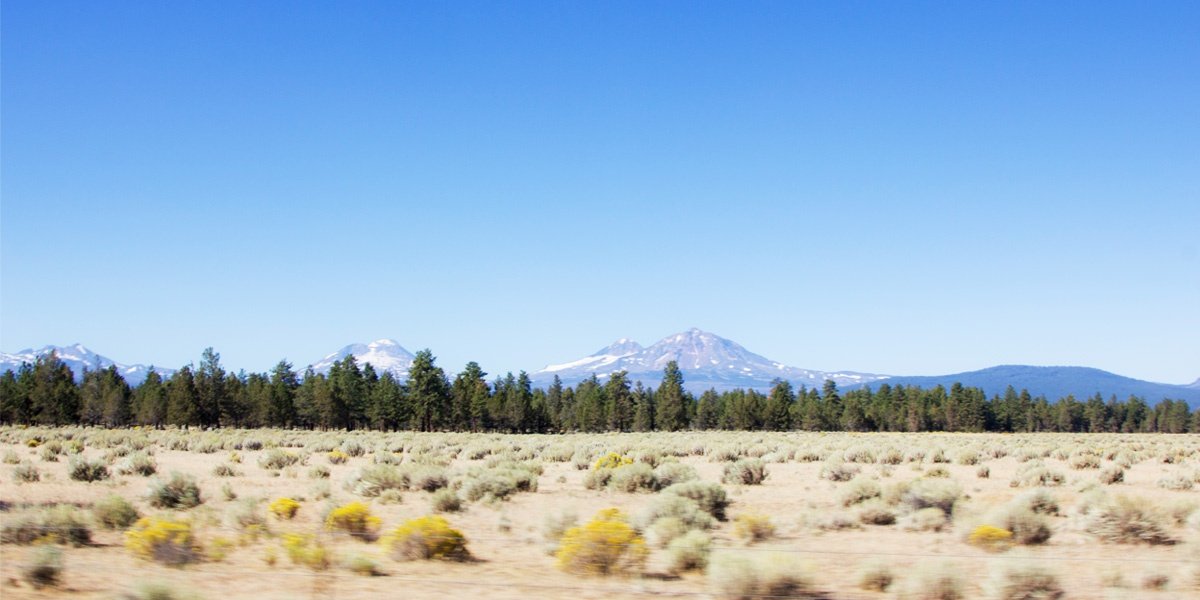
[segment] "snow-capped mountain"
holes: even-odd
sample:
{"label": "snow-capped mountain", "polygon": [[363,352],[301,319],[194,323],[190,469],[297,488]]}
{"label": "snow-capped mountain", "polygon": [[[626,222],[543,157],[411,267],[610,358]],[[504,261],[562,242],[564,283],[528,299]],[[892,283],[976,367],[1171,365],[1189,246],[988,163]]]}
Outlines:
{"label": "snow-capped mountain", "polygon": [[[0,352],[0,373],[9,370],[17,372],[23,363],[35,363],[39,357],[54,352],[73,372],[77,380],[81,379],[85,368],[92,371],[108,368],[114,364],[130,386],[136,386],[143,382],[150,368],[149,366],[139,364],[127,365],[120,363],[92,351],[81,344],[77,343],[70,346],[61,346],[49,345],[39,349],[26,349],[16,353],[8,353]],[[154,367],[155,371],[165,379],[175,372],[175,369],[169,369]]]}
{"label": "snow-capped mountain", "polygon": [[589,356],[570,362],[548,365],[530,376],[535,385],[546,385],[557,375],[565,384],[572,385],[595,374],[602,378],[622,370],[627,371],[630,379],[656,386],[661,380],[663,368],[671,361],[676,361],[683,374],[686,388],[695,392],[713,388],[720,390],[739,388],[768,389],[776,379],[788,380],[796,386],[821,387],[827,378],[842,386],[877,381],[888,376],[854,372],[826,372],[795,368],[768,359],[749,351],[737,343],[692,327],[687,331],[669,336],[646,348],[628,339],[623,339]]}
{"label": "snow-capped mountain", "polygon": [[407,379],[409,369],[415,356],[400,345],[395,340],[387,339],[381,339],[367,344],[352,344],[326,356],[311,366],[315,373],[327,373],[334,363],[339,362],[348,356],[353,355],[357,364],[361,367],[368,362],[380,375],[384,372],[390,372],[399,380]]}

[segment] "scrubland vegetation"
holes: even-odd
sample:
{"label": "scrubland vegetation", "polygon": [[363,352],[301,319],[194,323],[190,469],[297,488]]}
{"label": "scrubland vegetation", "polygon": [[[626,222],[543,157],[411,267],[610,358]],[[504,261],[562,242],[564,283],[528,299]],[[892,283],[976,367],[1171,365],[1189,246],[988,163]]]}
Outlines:
{"label": "scrubland vegetation", "polygon": [[0,428],[0,515],[0,594],[7,598],[219,598],[372,597],[404,591],[405,597],[439,597],[462,592],[502,597],[634,597],[678,594],[728,598],[1200,598],[1200,437],[1148,434],[945,434],[714,432],[534,435],[213,429]]}

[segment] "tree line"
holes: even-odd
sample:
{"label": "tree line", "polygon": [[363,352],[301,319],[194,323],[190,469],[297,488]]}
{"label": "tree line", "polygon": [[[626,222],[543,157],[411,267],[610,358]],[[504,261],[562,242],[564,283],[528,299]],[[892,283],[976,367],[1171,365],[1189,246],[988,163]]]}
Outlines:
{"label": "tree line", "polygon": [[779,381],[766,393],[745,389],[720,392],[709,389],[697,397],[683,388],[684,378],[675,361],[668,364],[657,389],[630,380],[625,372],[616,372],[602,381],[595,375],[570,388],[556,378],[548,388],[533,388],[526,372],[492,379],[473,361],[451,379],[438,365],[429,349],[418,352],[404,381],[347,356],[324,373],[298,373],[284,360],[267,373],[229,373],[221,366],[219,354],[207,348],[197,366],[187,365],[165,378],[152,369],[141,384],[132,388],[116,368],[85,370],[78,382],[70,368],[52,352],[0,376],[0,423],[45,425],[259,427],[441,431],[560,432],[723,430],[1042,432],[1200,432],[1200,410],[1192,411],[1185,401],[1164,399],[1151,407],[1142,397],[1104,399],[1100,393],[1082,400],[1069,396],[1053,401],[1011,388],[989,398],[982,389],[958,384],[929,388],[888,385],[842,392],[828,379],[820,390]]}

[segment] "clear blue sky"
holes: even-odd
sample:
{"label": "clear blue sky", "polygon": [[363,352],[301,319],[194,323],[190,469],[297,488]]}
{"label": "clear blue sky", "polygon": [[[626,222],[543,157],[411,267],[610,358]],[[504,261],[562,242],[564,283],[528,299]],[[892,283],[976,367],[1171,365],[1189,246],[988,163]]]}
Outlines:
{"label": "clear blue sky", "polygon": [[571,360],[625,336],[644,342],[696,325],[794,367],[936,375],[1008,363],[1089,365],[1144,379],[1181,383],[1200,377],[1200,8],[1196,2],[1110,3],[652,2],[6,2],[2,9],[2,209],[0,213],[0,349],[80,342],[119,361],[179,366],[213,345],[229,367],[264,371],[281,357],[304,365],[348,343],[392,336],[411,350],[430,347],[450,372],[475,359],[491,374]]}

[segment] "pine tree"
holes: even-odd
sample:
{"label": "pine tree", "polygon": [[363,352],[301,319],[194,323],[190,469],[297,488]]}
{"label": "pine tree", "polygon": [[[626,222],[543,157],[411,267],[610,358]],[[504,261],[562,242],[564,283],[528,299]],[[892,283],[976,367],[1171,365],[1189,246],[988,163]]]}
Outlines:
{"label": "pine tree", "polygon": [[370,426],[375,429],[390,431],[397,430],[404,424],[409,422],[411,417],[410,407],[405,396],[404,388],[391,372],[385,371],[371,388],[366,417]]}
{"label": "pine tree", "polygon": [[167,382],[167,422],[172,425],[187,426],[200,424],[198,401],[193,374],[189,364],[175,372]]}
{"label": "pine tree", "polygon": [[663,380],[656,394],[656,414],[655,421],[659,430],[674,431],[685,429],[689,424],[688,415],[687,398],[683,389],[683,377],[676,361],[671,361],[665,366]]}
{"label": "pine tree", "polygon": [[611,374],[605,385],[605,396],[607,419],[607,426],[609,431],[628,431],[632,428],[634,419],[634,400],[626,371],[619,371]]}
{"label": "pine tree", "polygon": [[652,390],[647,390],[639,380],[635,385],[633,392],[633,398],[635,406],[633,427],[634,431],[645,432],[655,430],[654,419],[655,409],[653,399],[654,395]]}
{"label": "pine tree", "polygon": [[434,431],[441,423],[449,408],[450,396],[449,386],[442,368],[435,366],[435,358],[428,348],[417,353],[409,371],[409,391],[416,429],[425,432]]}
{"label": "pine tree", "polygon": [[270,380],[267,421],[274,427],[292,427],[296,422],[297,416],[295,402],[295,396],[299,383],[290,363],[285,360],[280,360],[272,370]]}
{"label": "pine tree", "polygon": [[0,379],[0,422],[11,424],[28,424],[32,422],[32,409],[29,393],[33,377],[33,365],[26,362],[21,365],[15,374],[8,369]]}
{"label": "pine tree", "polygon": [[161,377],[152,365],[142,383],[137,387],[133,394],[133,408],[136,422],[141,425],[160,427],[166,423],[167,415],[167,393]]}
{"label": "pine tree", "polygon": [[489,397],[488,385],[486,381],[486,374],[477,362],[472,361],[467,364],[463,371],[456,376],[451,391],[454,418],[458,424],[458,428],[474,431],[481,431],[491,426],[487,408]]}
{"label": "pine tree", "polygon": [[[698,401],[697,412],[697,417],[695,423],[695,427],[700,430],[711,430],[719,428],[721,425],[723,414],[722,406],[724,404],[715,389],[711,388],[702,393]],[[791,417],[789,414],[789,422]]]}
{"label": "pine tree", "polygon": [[792,423],[791,417],[792,409],[795,399],[791,385],[788,381],[777,379],[774,384],[767,399],[763,417],[763,425],[765,429],[776,431],[785,431],[791,429]]}

